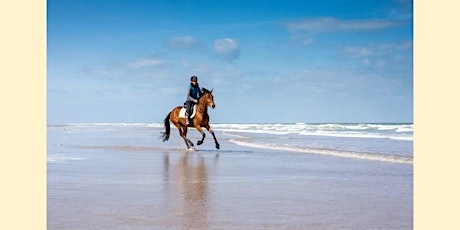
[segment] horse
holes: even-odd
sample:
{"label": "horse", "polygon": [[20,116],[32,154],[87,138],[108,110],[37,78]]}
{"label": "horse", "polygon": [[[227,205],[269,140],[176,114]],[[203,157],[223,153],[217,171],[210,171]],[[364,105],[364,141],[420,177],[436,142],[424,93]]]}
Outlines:
{"label": "horse", "polygon": [[[190,127],[194,127],[202,136],[201,140],[197,141],[197,145],[201,145],[204,140],[206,135],[202,128],[203,127],[207,129],[212,135],[214,139],[216,149],[221,148],[217,140],[214,132],[211,128],[209,124],[209,116],[207,112],[207,107],[209,106],[214,109],[216,106],[214,102],[214,98],[212,94],[213,89],[210,91],[204,88],[203,89],[204,94],[200,98],[196,107],[196,114],[189,126]],[[186,124],[186,118],[180,118],[179,113],[183,106],[177,106],[168,114],[164,120],[165,130],[162,134],[163,142],[168,141],[170,136],[170,121],[175,125],[178,130],[180,135],[183,139],[188,149],[194,146],[192,141],[186,137],[188,127]]]}

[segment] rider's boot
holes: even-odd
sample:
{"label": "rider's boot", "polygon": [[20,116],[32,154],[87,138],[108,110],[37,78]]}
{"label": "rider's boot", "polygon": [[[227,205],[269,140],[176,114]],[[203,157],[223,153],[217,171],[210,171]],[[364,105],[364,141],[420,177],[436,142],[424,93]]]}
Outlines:
{"label": "rider's boot", "polygon": [[186,125],[188,125],[186,126],[190,125],[190,120],[189,116],[187,112],[185,112]]}

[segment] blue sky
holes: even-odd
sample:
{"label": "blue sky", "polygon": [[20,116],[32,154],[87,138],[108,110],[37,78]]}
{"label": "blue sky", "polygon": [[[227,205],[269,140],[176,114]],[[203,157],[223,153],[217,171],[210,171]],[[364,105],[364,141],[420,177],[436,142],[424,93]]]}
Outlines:
{"label": "blue sky", "polygon": [[216,108],[209,111],[212,123],[293,122],[413,122],[413,2],[404,0],[372,1],[332,0],[324,1],[247,1],[189,1],[169,0],[143,1],[123,0],[119,1],[49,0],[47,5],[47,115],[49,124],[84,122],[161,122],[171,109],[185,101],[190,76],[197,75],[201,87],[213,88]]}

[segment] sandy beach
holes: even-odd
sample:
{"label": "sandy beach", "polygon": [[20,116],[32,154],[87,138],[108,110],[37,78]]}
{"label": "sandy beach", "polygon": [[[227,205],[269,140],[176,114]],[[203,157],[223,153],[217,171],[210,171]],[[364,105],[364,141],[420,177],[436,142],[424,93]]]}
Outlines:
{"label": "sandy beach", "polygon": [[[221,150],[215,150],[211,135],[207,137],[204,144],[196,147],[196,151],[186,151],[177,131],[173,130],[169,142],[163,142],[158,138],[163,128],[143,125],[126,127],[61,125],[48,127],[47,224],[49,229],[413,229],[413,165],[313,154],[245,147],[237,145],[230,141],[232,137],[224,132],[215,131],[221,145]],[[189,137],[195,144],[199,137],[195,130],[191,130]]]}

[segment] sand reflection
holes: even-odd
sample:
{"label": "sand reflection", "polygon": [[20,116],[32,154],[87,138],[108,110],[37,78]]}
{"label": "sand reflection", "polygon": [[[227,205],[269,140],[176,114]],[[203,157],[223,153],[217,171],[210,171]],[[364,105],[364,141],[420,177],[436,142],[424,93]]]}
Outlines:
{"label": "sand reflection", "polygon": [[208,216],[209,212],[208,207],[208,196],[207,171],[205,161],[203,157],[195,154],[185,154],[177,162],[170,165],[170,156],[165,156],[164,161],[164,182],[169,181],[170,182],[165,184],[169,194],[170,209],[171,213],[181,226],[181,228],[186,229],[195,228],[200,229],[204,229],[208,228]]}

